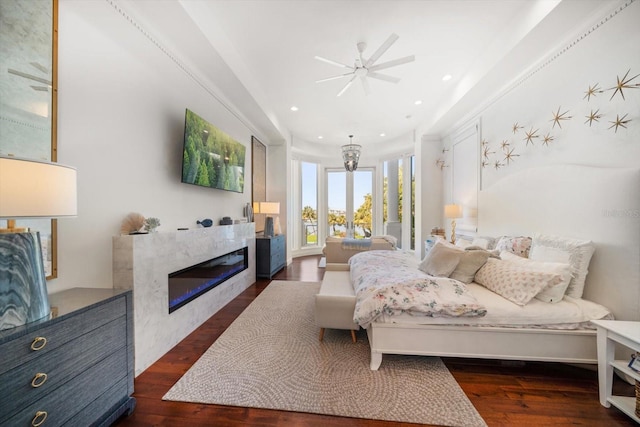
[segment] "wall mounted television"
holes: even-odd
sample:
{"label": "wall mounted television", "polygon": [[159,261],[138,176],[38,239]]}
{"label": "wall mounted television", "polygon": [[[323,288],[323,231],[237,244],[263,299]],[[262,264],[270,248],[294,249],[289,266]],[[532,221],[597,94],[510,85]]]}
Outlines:
{"label": "wall mounted television", "polygon": [[244,188],[245,153],[246,147],[190,110],[186,108],[182,168],[182,182],[200,186],[242,193]]}

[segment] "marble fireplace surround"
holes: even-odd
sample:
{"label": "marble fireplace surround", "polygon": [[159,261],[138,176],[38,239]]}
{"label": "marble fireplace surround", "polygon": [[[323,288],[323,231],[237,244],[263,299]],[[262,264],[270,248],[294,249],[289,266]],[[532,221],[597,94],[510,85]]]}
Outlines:
{"label": "marble fireplace surround", "polygon": [[[137,376],[235,297],[255,282],[255,223],[246,223],[172,232],[161,232],[142,235],[113,236],[113,286],[117,289],[133,289],[134,308],[135,372]],[[168,312],[168,274],[245,247],[248,246],[249,268],[236,275],[170,314]]]}

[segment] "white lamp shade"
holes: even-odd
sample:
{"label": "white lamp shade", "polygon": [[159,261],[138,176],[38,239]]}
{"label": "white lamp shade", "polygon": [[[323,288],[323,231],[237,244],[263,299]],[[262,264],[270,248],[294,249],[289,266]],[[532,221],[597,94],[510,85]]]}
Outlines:
{"label": "white lamp shade", "polygon": [[450,205],[445,205],[445,218],[453,219],[454,218],[458,218],[462,217],[462,208],[460,205],[452,204],[448,204]]}
{"label": "white lamp shade", "polygon": [[260,208],[259,213],[264,214],[278,215],[279,213],[280,203],[278,202],[260,202]]}
{"label": "white lamp shade", "polygon": [[77,215],[77,181],[75,168],[54,163],[8,157],[0,157],[0,218],[51,218]]}

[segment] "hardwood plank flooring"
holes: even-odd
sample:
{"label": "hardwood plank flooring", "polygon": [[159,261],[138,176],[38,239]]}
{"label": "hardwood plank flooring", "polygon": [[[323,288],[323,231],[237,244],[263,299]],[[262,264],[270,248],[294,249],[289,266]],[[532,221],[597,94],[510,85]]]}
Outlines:
{"label": "hardwood plank flooring", "polygon": [[[534,362],[520,363],[473,359],[443,358],[444,362],[475,407],[490,427],[507,426],[636,426],[633,421],[616,408],[604,408],[599,403],[596,371],[555,363],[542,363]],[[131,416],[119,420],[114,424],[119,427],[138,426],[310,426],[326,427],[341,426],[374,427],[396,427],[410,424],[261,409],[164,401],[162,397],[240,314],[269,284],[270,280],[259,280],[212,317],[136,378],[134,395],[137,400],[137,407]],[[274,276],[273,280],[321,281],[325,270],[317,267],[319,255],[294,259],[292,264]],[[633,396],[634,387],[616,378],[614,385],[615,393]]]}

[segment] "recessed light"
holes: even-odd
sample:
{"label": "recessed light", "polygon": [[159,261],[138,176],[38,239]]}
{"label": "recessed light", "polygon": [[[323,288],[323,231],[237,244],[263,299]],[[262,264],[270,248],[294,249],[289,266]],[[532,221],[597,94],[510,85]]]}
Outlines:
{"label": "recessed light", "polygon": [[316,138],[320,139],[323,139],[323,136],[321,135]]}
{"label": "recessed light", "polygon": [[294,111],[298,111],[298,107],[294,106],[293,105],[290,109],[290,110],[296,112]]}
{"label": "recessed light", "polygon": [[413,103],[416,105],[421,105],[422,103],[422,101],[421,100],[417,100]]}
{"label": "recessed light", "polygon": [[380,133],[380,137],[384,137],[387,135],[384,133]]}
{"label": "recessed light", "polygon": [[452,79],[452,76],[449,74],[447,74],[442,77],[442,81],[448,81]]}

